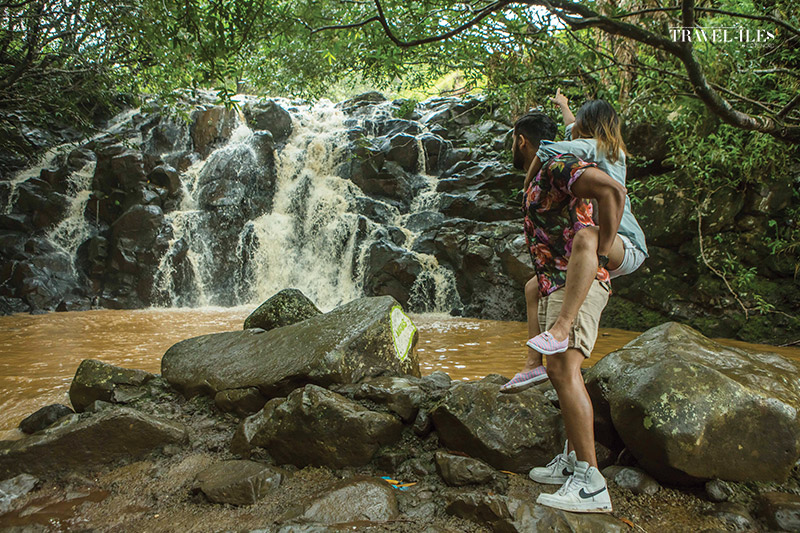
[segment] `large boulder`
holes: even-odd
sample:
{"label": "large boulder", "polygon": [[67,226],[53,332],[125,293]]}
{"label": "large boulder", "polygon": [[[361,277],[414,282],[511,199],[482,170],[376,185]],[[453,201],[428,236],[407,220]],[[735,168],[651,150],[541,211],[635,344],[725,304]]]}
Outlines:
{"label": "large boulder", "polygon": [[211,395],[223,390],[256,386],[265,398],[284,396],[296,388],[311,383],[325,386],[335,383],[351,383],[367,376],[385,373],[420,375],[415,347],[418,337],[416,329],[392,297],[359,298],[328,313],[310,318],[301,322],[268,331],[257,329],[210,334],[181,341],[169,348],[162,359],[162,375],[175,387],[188,396],[204,393]]}
{"label": "large boulder", "polygon": [[457,383],[451,387],[442,401],[432,412],[433,422],[442,444],[453,450],[458,450],[485,461],[497,469],[526,472],[535,466],[543,466],[562,449],[565,435],[560,413],[538,389],[532,388],[513,395],[499,393],[500,385],[489,378],[479,382],[469,382]]}
{"label": "large boulder", "polygon": [[96,400],[123,403],[136,396],[145,393],[140,387],[156,376],[142,370],[121,368],[93,359],[86,359],[79,365],[69,390],[70,400],[75,410],[81,413]]}
{"label": "large boulder", "polygon": [[[339,394],[314,385],[308,385],[291,393],[285,401],[275,400],[269,401],[263,410],[243,421],[237,433],[249,434],[249,445],[263,447],[277,461],[282,464],[289,463],[301,467],[309,465],[321,465],[337,468],[366,465],[380,446],[396,442],[400,437],[403,425],[394,415],[374,412]],[[234,442],[241,440],[235,436]]]}
{"label": "large boulder", "polygon": [[322,313],[302,292],[296,289],[284,289],[268,299],[263,303],[246,318],[244,324],[244,329],[257,328],[268,330],[293,324]]}
{"label": "large boulder", "polygon": [[92,416],[74,415],[66,417],[54,426],[20,440],[0,442],[0,478],[6,478],[25,473],[38,476],[51,476],[60,471],[86,469],[125,458],[136,458],[147,454],[159,447],[169,444],[183,444],[187,439],[186,429],[180,424],[145,414],[129,408],[121,407],[105,410]]}
{"label": "large boulder", "polygon": [[800,455],[800,422],[797,415],[800,401],[800,366],[775,354],[754,352],[720,345],[686,326],[675,323],[666,323],[648,331],[621,349],[600,360],[586,375],[587,387],[593,400],[597,417],[609,417],[624,443],[645,470],[661,481],[671,483],[692,483],[714,478],[736,481],[784,481]]}

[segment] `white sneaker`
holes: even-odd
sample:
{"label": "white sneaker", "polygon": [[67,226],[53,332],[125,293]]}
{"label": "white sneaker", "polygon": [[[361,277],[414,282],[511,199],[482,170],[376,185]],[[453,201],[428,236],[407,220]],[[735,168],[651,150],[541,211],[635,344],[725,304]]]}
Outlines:
{"label": "white sneaker", "polygon": [[595,467],[590,467],[588,463],[583,461],[575,461],[574,466],[574,473],[555,494],[540,494],[537,499],[537,503],[547,506],[567,511],[589,513],[609,513],[613,510],[605,479]]}
{"label": "white sneaker", "polygon": [[573,474],[576,457],[574,451],[567,454],[568,445],[566,442],[563,453],[559,454],[544,467],[534,467],[529,473],[530,479],[539,483],[550,484],[563,484]]}

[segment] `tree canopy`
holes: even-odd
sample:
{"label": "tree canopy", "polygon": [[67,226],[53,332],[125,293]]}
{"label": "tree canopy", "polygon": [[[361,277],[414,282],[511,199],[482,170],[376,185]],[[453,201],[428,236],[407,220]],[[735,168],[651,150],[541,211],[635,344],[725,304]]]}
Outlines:
{"label": "tree canopy", "polygon": [[[631,1],[545,0],[473,2],[369,0],[277,0],[269,3],[258,0],[94,0],[6,0],[0,4],[0,106],[6,108],[30,107],[41,112],[67,113],[100,100],[112,90],[167,95],[198,87],[213,87],[225,102],[236,92],[237,83],[245,82],[251,91],[272,95],[321,96],[332,84],[357,77],[377,87],[421,87],[449,72],[461,71],[469,84],[482,86],[487,92],[505,92],[521,110],[526,102],[539,102],[559,84],[574,96],[604,96],[624,106],[634,98],[670,102],[685,96],[699,101],[722,121],[737,128],[759,131],[792,143],[800,143],[800,31],[792,0],[724,0],[701,2],[686,0],[668,7],[651,0]],[[711,27],[748,31],[752,42],[712,40]],[[709,29],[705,41],[698,32],[690,43],[676,40],[672,27]]]}

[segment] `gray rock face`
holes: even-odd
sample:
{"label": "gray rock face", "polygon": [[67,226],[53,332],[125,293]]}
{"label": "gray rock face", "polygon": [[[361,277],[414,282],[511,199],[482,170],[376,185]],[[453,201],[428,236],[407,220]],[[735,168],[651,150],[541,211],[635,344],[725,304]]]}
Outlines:
{"label": "gray rock face", "polygon": [[271,297],[263,303],[246,318],[244,324],[244,329],[253,328],[268,330],[293,324],[322,313],[302,292],[296,289],[284,289]]}
{"label": "gray rock face", "polygon": [[310,521],[327,524],[354,522],[365,522],[390,520],[396,518],[399,514],[397,503],[393,490],[385,481],[379,479],[362,477],[356,477],[336,484],[330,488],[328,492],[308,505],[303,513],[302,518]]}
{"label": "gray rock face", "polygon": [[21,421],[18,428],[25,433],[31,434],[50,426],[62,417],[75,413],[72,409],[67,406],[59,404],[53,404],[41,408]]}
{"label": "gray rock face", "polygon": [[233,460],[220,462],[197,474],[196,483],[199,489],[213,502],[237,505],[248,505],[254,503],[279,486],[283,478],[283,474],[280,470],[257,462],[244,460]]}
{"label": "gray rock face", "polygon": [[435,455],[435,459],[438,473],[447,484],[453,486],[488,483],[494,479],[495,471],[492,467],[480,460],[468,457],[437,451]]}
{"label": "gray rock face", "polygon": [[446,509],[448,514],[467,519],[490,528],[493,531],[520,533],[607,533],[628,531],[628,526],[612,516],[600,514],[571,513],[500,495],[488,495],[476,493],[461,493],[449,497]]}
{"label": "gray rock face", "polygon": [[609,481],[611,481],[621,488],[629,490],[635,494],[645,494],[652,495],[658,492],[661,488],[657,481],[640,469],[633,467],[626,467],[613,465],[605,468],[602,472],[603,476]]}
{"label": "gray rock face", "polygon": [[423,392],[416,384],[417,380],[412,378],[387,376],[367,379],[359,384],[354,393],[354,399],[368,399],[377,403],[385,404],[391,411],[399,415],[404,422],[409,422],[415,419],[424,396]]}
{"label": "gray rock face", "polygon": [[0,514],[8,512],[13,505],[14,501],[32,491],[39,482],[37,478],[28,474],[21,474],[11,478],[0,482]]}
{"label": "gray rock face", "polygon": [[79,365],[69,390],[70,400],[77,413],[83,411],[96,400],[124,403],[140,393],[140,387],[156,376],[141,370],[120,368],[103,362],[91,359],[86,359]]}
{"label": "gray rock face", "polygon": [[451,449],[458,450],[485,461],[497,469],[526,472],[534,466],[542,466],[561,450],[564,440],[564,431],[559,412],[535,387],[514,395],[499,393],[500,385],[489,381],[458,383],[452,386],[443,400],[432,412],[433,422],[441,443]]}
{"label": "gray rock face", "polygon": [[411,342],[405,358],[401,361],[393,337],[393,312],[395,329],[401,327],[393,308],[398,304],[392,297],[359,298],[328,313],[310,318],[302,322],[269,331],[249,330],[206,335],[182,341],[169,348],[162,359],[162,375],[172,385],[187,395],[202,393],[212,395],[223,390],[256,386],[265,398],[286,395],[297,387],[310,383],[322,385],[354,382],[366,376],[386,371],[419,376],[418,359],[414,348],[419,334],[409,335],[411,328],[399,333],[406,341],[400,351],[400,355]]}
{"label": "gray rock face", "polygon": [[609,416],[621,438],[643,468],[662,482],[695,483],[699,480],[716,478],[734,481],[757,480],[784,480],[800,455],[800,424],[796,413],[800,403],[799,366],[775,354],[762,354],[721,346],[688,327],[674,323],[666,323],[645,333],[621,349],[600,360],[586,375],[587,388],[593,400],[596,416]]}
{"label": "gray rock face", "polygon": [[243,421],[241,431],[237,431],[236,441],[249,440],[249,445],[264,447],[273,458],[281,464],[290,463],[300,467],[311,465],[322,465],[334,468],[366,465],[380,446],[395,443],[400,437],[403,425],[395,416],[371,411],[343,396],[314,385],[308,385],[294,391],[283,401],[277,400],[269,401],[263,410]]}
{"label": "gray rock face", "polygon": [[769,492],[761,495],[761,506],[760,510],[761,514],[766,520],[768,525],[772,528],[781,531],[800,531],[800,496],[794,494],[774,492]]}
{"label": "gray rock face", "polygon": [[155,417],[127,408],[108,409],[91,416],[72,415],[65,418],[57,424],[41,432],[16,441],[4,441],[0,446],[0,477],[9,477],[24,473],[40,476],[51,476],[59,471],[87,469],[123,458],[137,458],[163,445],[184,443],[187,438],[186,430],[182,425]]}

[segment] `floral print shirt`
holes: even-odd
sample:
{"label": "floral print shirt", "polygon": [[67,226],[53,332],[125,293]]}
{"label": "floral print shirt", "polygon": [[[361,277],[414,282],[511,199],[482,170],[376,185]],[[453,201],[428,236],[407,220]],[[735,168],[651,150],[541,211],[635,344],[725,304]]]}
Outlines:
{"label": "floral print shirt", "polygon": [[[571,193],[571,186],[586,168],[598,166],[594,163],[586,162],[571,154],[560,154],[547,162],[536,177],[532,180],[523,196],[524,228],[527,246],[531,256],[538,281],[540,296],[545,297],[566,284],[566,272],[575,233],[584,227],[596,225],[592,219],[593,207],[589,200],[576,197]],[[610,289],[610,280],[608,270],[598,267],[596,278]]]}

